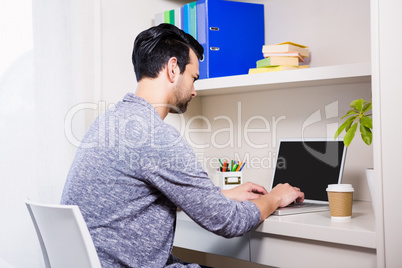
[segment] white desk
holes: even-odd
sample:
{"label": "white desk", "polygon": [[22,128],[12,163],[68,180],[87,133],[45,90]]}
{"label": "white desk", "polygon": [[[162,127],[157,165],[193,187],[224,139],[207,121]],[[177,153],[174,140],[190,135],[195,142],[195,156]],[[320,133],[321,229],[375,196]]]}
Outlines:
{"label": "white desk", "polygon": [[285,216],[271,216],[254,230],[240,238],[226,239],[215,235],[201,228],[182,212],[178,213],[177,227],[174,246],[251,261],[262,264],[283,267],[323,267],[324,262],[326,267],[376,267],[376,247],[375,222],[370,202],[354,201],[352,221],[346,223],[340,223],[332,222],[328,211],[324,212],[300,214]]}

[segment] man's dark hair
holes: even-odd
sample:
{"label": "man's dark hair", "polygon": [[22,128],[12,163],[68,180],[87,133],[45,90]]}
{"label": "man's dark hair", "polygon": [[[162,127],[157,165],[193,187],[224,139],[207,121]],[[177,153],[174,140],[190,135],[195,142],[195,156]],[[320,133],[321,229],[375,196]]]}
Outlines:
{"label": "man's dark hair", "polygon": [[140,81],[143,77],[156,78],[161,70],[165,67],[168,61],[172,57],[176,57],[181,75],[185,70],[186,66],[190,61],[189,52],[190,54],[190,47],[195,53],[199,59],[202,59],[203,51],[203,47],[190,35],[179,29],[175,26],[170,24],[163,23],[157,26],[153,27],[140,33],[135,39],[132,57],[132,63],[133,63],[137,81]]}

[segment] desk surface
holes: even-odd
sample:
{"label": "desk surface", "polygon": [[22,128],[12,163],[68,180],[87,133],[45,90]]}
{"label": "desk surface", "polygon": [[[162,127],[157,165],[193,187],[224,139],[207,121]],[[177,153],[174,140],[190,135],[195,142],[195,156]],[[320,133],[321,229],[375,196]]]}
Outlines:
{"label": "desk surface", "polygon": [[351,221],[343,223],[331,221],[329,211],[312,213],[299,214],[283,216],[271,216],[255,229],[256,232],[260,232],[279,235],[336,243],[363,247],[376,249],[375,221],[372,208],[370,202],[358,201],[354,201]]}
{"label": "desk surface", "polygon": [[[271,216],[267,219],[254,230],[252,232],[264,233],[292,237],[321,241],[332,243],[342,244],[367,248],[376,249],[375,221],[371,204],[371,202],[359,201],[354,201],[352,218],[350,222],[340,223],[331,221],[329,211],[299,214],[283,216]],[[188,221],[192,221],[184,212],[178,212],[178,220]]]}

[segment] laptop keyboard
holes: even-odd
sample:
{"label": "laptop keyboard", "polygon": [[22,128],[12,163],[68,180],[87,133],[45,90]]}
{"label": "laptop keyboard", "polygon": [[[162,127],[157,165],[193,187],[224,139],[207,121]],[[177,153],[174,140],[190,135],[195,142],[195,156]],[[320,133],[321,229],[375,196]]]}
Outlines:
{"label": "laptop keyboard", "polygon": [[316,212],[320,211],[329,210],[329,206],[328,204],[316,203],[306,202],[302,202],[304,203],[292,203],[289,205],[285,207],[279,208],[272,214],[277,215],[286,215],[302,213],[311,212]]}
{"label": "laptop keyboard", "polygon": [[304,202],[302,203],[292,203],[286,207],[298,208],[311,207],[316,207],[329,206],[326,204],[310,203]]}

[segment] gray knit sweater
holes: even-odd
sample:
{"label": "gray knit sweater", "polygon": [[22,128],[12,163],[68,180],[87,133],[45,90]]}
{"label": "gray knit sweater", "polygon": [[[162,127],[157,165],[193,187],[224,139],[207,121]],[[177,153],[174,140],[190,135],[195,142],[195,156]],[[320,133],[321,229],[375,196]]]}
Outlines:
{"label": "gray knit sweater", "polygon": [[[239,202],[226,198],[210,180],[198,161],[192,149],[182,138],[177,130],[163,121],[152,105],[143,99],[130,93],[113,108],[98,117],[90,127],[82,141],[69,172],[61,200],[61,204],[75,204],[79,206],[89,229],[103,267],[184,267],[182,263],[171,255],[173,243],[177,207],[181,208],[186,214],[202,227],[216,234],[227,238],[240,236],[258,225],[260,218],[260,211],[251,201]],[[191,264],[186,267],[199,267]]]}

